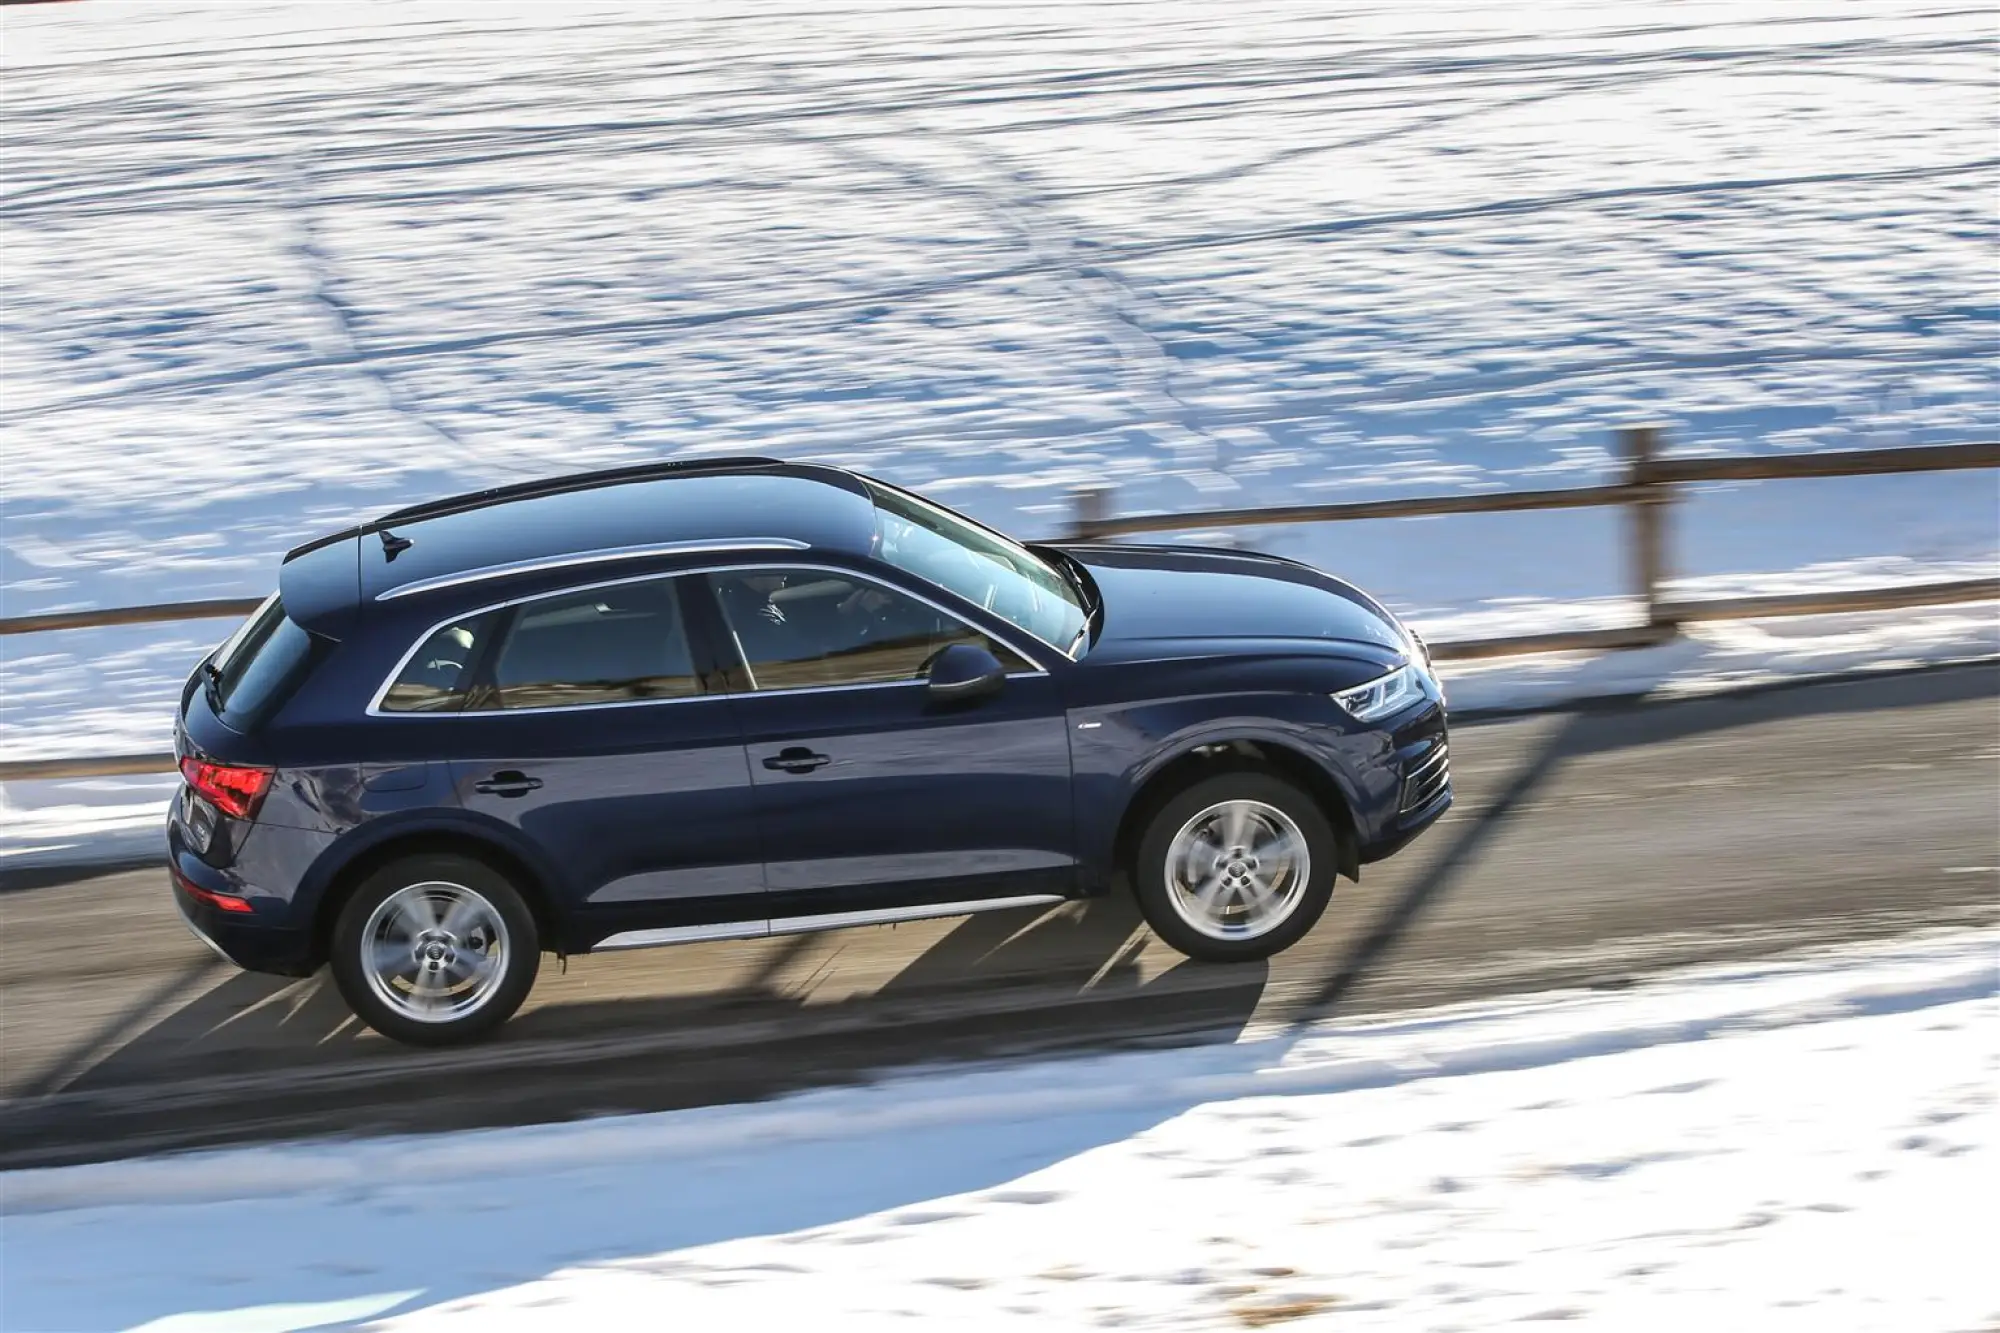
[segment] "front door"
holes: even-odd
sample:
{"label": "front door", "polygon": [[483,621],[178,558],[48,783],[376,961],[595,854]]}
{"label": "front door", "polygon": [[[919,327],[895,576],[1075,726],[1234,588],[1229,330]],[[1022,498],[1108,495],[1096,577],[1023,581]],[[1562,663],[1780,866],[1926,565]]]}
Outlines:
{"label": "front door", "polygon": [[515,826],[564,877],[570,913],[581,934],[592,939],[637,930],[764,921],[761,853],[744,748],[724,692],[707,692],[692,655],[676,579],[654,578],[570,591],[523,603],[505,614],[468,701],[457,715],[453,780],[464,807]]}
{"label": "front door", "polygon": [[[1069,755],[1064,708],[1054,679],[1016,650],[918,597],[855,573],[812,567],[767,567],[708,574],[728,646],[739,654],[734,708],[746,745],[765,845],[764,871],[774,917],[1070,892],[1076,874]],[[1000,694],[966,705],[940,706],[928,699],[923,673],[935,652],[961,641],[988,647],[1011,671]]]}

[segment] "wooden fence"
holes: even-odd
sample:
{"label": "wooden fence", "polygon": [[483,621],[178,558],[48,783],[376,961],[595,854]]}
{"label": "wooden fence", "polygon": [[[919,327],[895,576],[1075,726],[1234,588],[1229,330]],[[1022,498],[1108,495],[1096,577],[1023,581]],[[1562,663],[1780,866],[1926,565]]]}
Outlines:
{"label": "wooden fence", "polygon": [[[1716,481],[1818,478],[2000,467],[2000,442],[1767,456],[1669,458],[1660,456],[1660,432],[1648,427],[1619,432],[1626,473],[1617,483],[1596,486],[1302,506],[1286,506],[1118,516],[1111,512],[1112,489],[1087,486],[1076,491],[1071,538],[1086,540],[1202,529],[1612,506],[1624,507],[1629,515],[1628,547],[1634,596],[1645,610],[1641,621],[1611,628],[1447,642],[1431,645],[1438,660],[1470,660],[1546,652],[1593,651],[1650,646],[1672,639],[1683,624],[1706,621],[1890,609],[2000,599],[2000,577],[1782,596],[1675,601],[1662,594],[1668,571],[1666,515],[1681,485]],[[0,635],[249,615],[262,599],[233,599],[151,605],[0,619]],[[146,774],[172,771],[171,753],[0,763],[0,781]]]}

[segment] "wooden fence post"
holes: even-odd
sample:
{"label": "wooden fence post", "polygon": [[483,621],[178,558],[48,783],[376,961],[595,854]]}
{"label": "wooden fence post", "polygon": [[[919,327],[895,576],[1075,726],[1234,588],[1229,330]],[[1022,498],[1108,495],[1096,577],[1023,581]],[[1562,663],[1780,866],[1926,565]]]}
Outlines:
{"label": "wooden fence post", "polygon": [[1073,488],[1072,497],[1074,506],[1071,535],[1071,540],[1086,541],[1094,540],[1098,534],[1099,525],[1110,516],[1111,500],[1116,488],[1108,483],[1090,483]]}
{"label": "wooden fence post", "polygon": [[1630,427],[1619,430],[1620,444],[1628,466],[1627,483],[1641,491],[1628,507],[1631,515],[1631,559],[1638,595],[1643,599],[1647,626],[1670,636],[1675,625],[1664,613],[1662,587],[1667,574],[1666,543],[1667,506],[1673,500],[1673,488],[1655,475],[1660,433],[1656,427]]}

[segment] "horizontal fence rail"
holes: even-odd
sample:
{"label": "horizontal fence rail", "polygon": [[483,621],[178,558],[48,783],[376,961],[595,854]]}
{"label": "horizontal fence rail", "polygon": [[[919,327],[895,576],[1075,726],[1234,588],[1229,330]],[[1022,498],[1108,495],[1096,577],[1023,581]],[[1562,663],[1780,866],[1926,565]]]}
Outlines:
{"label": "horizontal fence rail", "polygon": [[1431,497],[1318,505],[1199,511],[1170,514],[1080,518],[1076,535],[1090,539],[1204,528],[1294,524],[1625,505],[1644,499],[1645,491],[1625,484],[1528,491],[1509,491],[1465,496]]}
{"label": "horizontal fence rail", "polygon": [[216,600],[155,604],[129,607],[54,613],[0,619],[0,635],[34,633],[127,625],[248,616],[262,604],[262,599],[221,599]]}
{"label": "horizontal fence rail", "polygon": [[1729,598],[1684,602],[1669,601],[1658,604],[1660,615],[1672,624],[1696,622],[1898,609],[2000,599],[2000,577],[1905,585],[1873,589],[1838,590],[1789,595]]}
{"label": "horizontal fence rail", "polygon": [[[1485,494],[1118,516],[1110,513],[1112,489],[1095,485],[1077,490],[1071,539],[1087,540],[1204,529],[1618,506],[1630,514],[1629,549],[1637,595],[1647,614],[1641,624],[1433,644],[1433,656],[1442,661],[1477,660],[1538,653],[1619,650],[1657,645],[1675,637],[1684,623],[1881,610],[2000,599],[2000,577],[1875,588],[1688,601],[1667,599],[1666,515],[1681,486],[1711,482],[1845,477],[2000,467],[2000,442],[1762,456],[1660,457],[1658,430],[1635,427],[1618,432],[1626,466],[1624,480],[1604,485]],[[261,598],[210,600],[0,618],[0,636],[247,615],[261,606]],[[0,781],[149,775],[173,771],[172,753],[0,762]]]}
{"label": "horizontal fence rail", "polygon": [[1777,480],[1979,469],[2000,467],[2000,442],[1766,456],[1726,457],[1695,457],[1660,459],[1651,462],[1651,481],[1666,484],[1734,480]]}
{"label": "horizontal fence rail", "polygon": [[132,755],[0,762],[0,781],[47,779],[77,779],[122,776],[146,776],[173,773],[176,768],[176,756],[170,752]]}
{"label": "horizontal fence rail", "polygon": [[1110,517],[1102,512],[1109,499],[1109,488],[1093,487],[1079,492],[1074,536],[1091,539],[1210,528],[1292,524],[1572,508],[1668,502],[1672,497],[1659,492],[1659,486],[1713,481],[1818,478],[2000,467],[2000,444],[1981,443],[1766,457],[1644,458],[1644,477],[1610,485],[1314,505],[1199,511]]}

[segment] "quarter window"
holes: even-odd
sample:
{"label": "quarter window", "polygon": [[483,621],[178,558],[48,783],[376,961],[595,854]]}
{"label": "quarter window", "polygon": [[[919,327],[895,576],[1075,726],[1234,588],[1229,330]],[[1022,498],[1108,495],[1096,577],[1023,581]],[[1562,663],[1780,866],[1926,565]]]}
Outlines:
{"label": "quarter window", "polygon": [[381,709],[390,712],[454,712],[463,707],[471,684],[471,671],[499,613],[487,613],[437,630],[416,650],[383,698]]}
{"label": "quarter window", "polygon": [[1007,645],[917,599],[862,578],[816,569],[766,568],[709,575],[728,626],[748,670],[752,690],[774,690],[900,682],[922,679],[932,658],[945,647],[961,643],[975,644],[993,653],[1010,672],[1034,669]]}
{"label": "quarter window", "polygon": [[689,697],[701,692],[672,580],[663,579],[597,589],[539,600],[520,607],[493,664],[491,699],[481,703],[505,709],[543,708]]}

